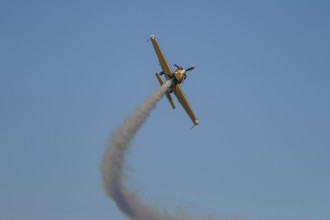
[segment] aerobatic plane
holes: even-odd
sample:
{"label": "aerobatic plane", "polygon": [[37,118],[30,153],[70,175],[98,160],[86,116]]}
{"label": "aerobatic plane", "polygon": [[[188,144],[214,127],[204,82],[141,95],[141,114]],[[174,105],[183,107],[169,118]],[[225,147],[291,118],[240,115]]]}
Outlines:
{"label": "aerobatic plane", "polygon": [[161,76],[164,75],[167,82],[169,80],[171,81],[171,85],[167,92],[165,94],[173,109],[177,108],[176,107],[174,102],[170,94],[174,93],[178,100],[194,124],[194,126],[198,125],[200,123],[199,122],[194,113],[181,88],[180,85],[187,77],[187,72],[193,70],[194,68],[195,67],[191,67],[187,69],[185,69],[175,64],[176,70],[173,72],[170,67],[154,35],[151,35],[150,38],[159,61],[162,71],[158,73],[156,73],[156,76],[161,86],[164,83]]}

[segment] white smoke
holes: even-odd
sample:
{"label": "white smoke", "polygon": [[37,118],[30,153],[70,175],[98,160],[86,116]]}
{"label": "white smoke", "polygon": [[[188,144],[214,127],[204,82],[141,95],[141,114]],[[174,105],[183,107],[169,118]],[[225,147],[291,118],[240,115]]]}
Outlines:
{"label": "white smoke", "polygon": [[104,189],[108,196],[113,199],[119,209],[129,218],[133,220],[174,220],[191,219],[186,214],[177,216],[173,216],[166,212],[162,212],[155,208],[144,203],[137,194],[128,190],[123,183],[123,176],[125,160],[125,155],[129,149],[132,140],[138,131],[142,126],[148,117],[151,111],[161,99],[170,86],[170,82],[168,81],[135,110],[112,135],[109,143],[106,149],[102,163],[101,168]]}

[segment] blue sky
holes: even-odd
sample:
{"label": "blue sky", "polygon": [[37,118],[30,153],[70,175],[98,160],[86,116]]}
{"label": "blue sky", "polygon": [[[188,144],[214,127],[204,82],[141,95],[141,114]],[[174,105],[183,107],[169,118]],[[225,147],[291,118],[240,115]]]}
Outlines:
{"label": "blue sky", "polygon": [[180,107],[173,112],[166,100],[162,100],[134,141],[132,149],[127,158],[126,184],[139,192],[147,202],[174,212],[179,207],[186,207],[192,214],[202,218],[212,215],[217,219],[272,220],[313,219],[326,220],[330,219],[330,149],[330,74],[330,18],[328,1],[92,1],[5,1],[0,3],[0,198],[0,219],[16,220],[61,219],[126,219],[103,192],[99,167],[105,146],[110,135],[133,109],[159,86],[154,73],[160,70],[151,43],[145,43],[150,34],[155,34],[170,64],[176,63],[185,67],[196,66],[182,87],[200,122],[200,127],[190,130],[192,123]]}

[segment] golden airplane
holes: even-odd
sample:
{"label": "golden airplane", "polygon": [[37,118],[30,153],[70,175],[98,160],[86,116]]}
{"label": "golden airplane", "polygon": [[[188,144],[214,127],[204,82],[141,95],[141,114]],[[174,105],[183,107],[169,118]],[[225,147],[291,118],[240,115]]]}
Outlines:
{"label": "golden airplane", "polygon": [[150,38],[159,61],[163,72],[157,73],[156,72],[156,76],[161,86],[164,83],[160,75],[164,75],[166,79],[166,81],[171,80],[171,85],[169,89],[165,94],[171,105],[173,109],[175,109],[175,105],[170,93],[174,92],[175,95],[180,103],[183,107],[195,126],[199,124],[199,122],[194,113],[181,88],[179,84],[183,83],[183,82],[187,77],[187,72],[193,70],[194,68],[195,67],[191,67],[187,69],[184,69],[175,64],[174,65],[177,69],[173,72],[170,67],[157,41],[154,35],[151,35]]}

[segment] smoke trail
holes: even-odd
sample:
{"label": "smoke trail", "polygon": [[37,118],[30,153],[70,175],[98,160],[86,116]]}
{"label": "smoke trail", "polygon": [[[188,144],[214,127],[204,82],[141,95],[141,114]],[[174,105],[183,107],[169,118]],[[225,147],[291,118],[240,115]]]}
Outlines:
{"label": "smoke trail", "polygon": [[133,112],[117,130],[113,133],[110,141],[106,149],[102,163],[101,168],[104,189],[108,196],[113,199],[119,209],[128,217],[133,220],[173,220],[186,219],[187,216],[176,217],[160,211],[142,202],[138,195],[126,189],[122,181],[124,168],[124,161],[126,152],[129,150],[130,144],[135,135],[147,119],[151,111],[156,105],[170,86],[170,82],[169,81],[153,94]]}

